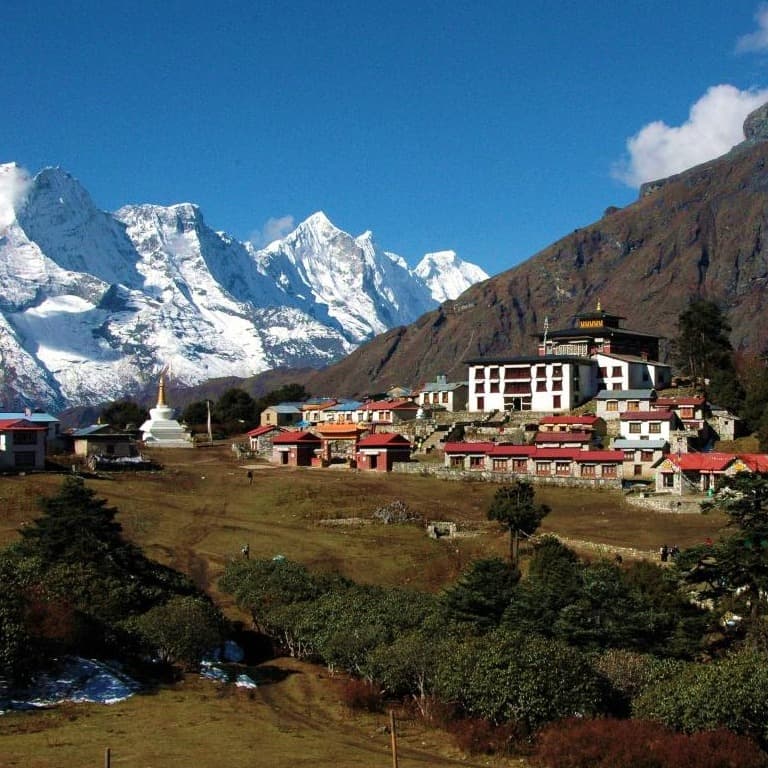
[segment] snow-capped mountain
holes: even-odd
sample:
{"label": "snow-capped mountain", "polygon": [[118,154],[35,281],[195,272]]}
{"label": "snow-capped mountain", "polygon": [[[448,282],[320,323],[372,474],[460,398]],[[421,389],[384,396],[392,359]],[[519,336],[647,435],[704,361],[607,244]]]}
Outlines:
{"label": "snow-capped mountain", "polygon": [[441,264],[429,255],[412,271],[401,257],[379,249],[369,231],[355,238],[336,228],[323,213],[315,213],[286,237],[261,250],[208,227],[198,207],[187,203],[172,206],[130,205],[110,214],[97,209],[84,187],[61,169],[46,169],[31,179],[17,165],[0,165],[0,342],[3,408],[37,405],[58,408],[127,396],[153,378],[161,367],[169,364],[176,379],[189,385],[220,376],[246,377],[276,366],[321,366],[347,355],[362,341],[393,326],[408,323],[446,298],[454,298],[485,272],[456,258]]}
{"label": "snow-capped mountain", "polygon": [[429,288],[432,299],[438,303],[454,299],[462,293],[471,285],[484,280],[490,277],[481,268],[474,264],[461,260],[453,249],[426,254],[413,271]]}

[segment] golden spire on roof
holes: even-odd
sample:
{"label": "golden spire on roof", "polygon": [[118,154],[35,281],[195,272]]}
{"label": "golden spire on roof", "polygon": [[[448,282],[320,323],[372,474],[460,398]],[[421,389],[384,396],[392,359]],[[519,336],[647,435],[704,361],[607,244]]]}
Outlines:
{"label": "golden spire on roof", "polygon": [[596,311],[600,312],[601,311],[602,311],[601,307],[601,303],[599,297],[597,300]]}

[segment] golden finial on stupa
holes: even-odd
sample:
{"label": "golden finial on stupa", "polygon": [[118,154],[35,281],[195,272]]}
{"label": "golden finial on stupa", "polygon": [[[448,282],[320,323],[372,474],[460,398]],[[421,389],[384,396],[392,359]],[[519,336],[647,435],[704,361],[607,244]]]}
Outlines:
{"label": "golden finial on stupa", "polygon": [[159,383],[157,407],[165,407],[167,404],[165,398],[165,388],[164,373],[161,373]]}
{"label": "golden finial on stupa", "polygon": [[601,303],[599,297],[597,300],[596,311],[601,312]]}

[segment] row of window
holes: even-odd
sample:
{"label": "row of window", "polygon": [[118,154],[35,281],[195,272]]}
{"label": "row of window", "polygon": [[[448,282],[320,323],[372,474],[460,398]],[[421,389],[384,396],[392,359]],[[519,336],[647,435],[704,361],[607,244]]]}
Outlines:
{"label": "row of window", "polygon": [[[496,380],[505,379],[538,378],[547,378],[547,365],[542,364],[538,365],[530,365],[495,367],[488,367],[484,374],[482,368],[477,371],[476,378]],[[563,368],[562,364],[553,364],[551,367],[551,376],[554,378],[561,378],[563,374]]]}
{"label": "row of window", "polygon": [[[581,477],[598,477],[597,464],[575,464],[569,460],[559,461],[536,460],[534,470],[535,476],[560,476],[569,477],[574,476],[574,468],[577,468]],[[492,458],[492,471],[522,474],[528,474],[528,458]],[[468,462],[470,470],[483,470],[486,466],[486,456],[470,456]],[[613,478],[617,477],[617,464],[602,464],[599,476]],[[450,468],[462,469],[465,465],[465,460],[463,456],[450,456]]]}

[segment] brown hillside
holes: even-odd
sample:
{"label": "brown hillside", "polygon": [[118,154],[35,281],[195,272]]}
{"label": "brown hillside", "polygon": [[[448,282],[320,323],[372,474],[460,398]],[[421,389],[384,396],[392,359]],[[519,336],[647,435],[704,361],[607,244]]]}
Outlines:
{"label": "brown hillside", "polygon": [[622,210],[610,209],[600,221],[570,234],[518,266],[469,289],[456,301],[447,302],[411,325],[387,331],[335,365],[311,375],[305,386],[313,393],[335,393],[353,396],[399,384],[417,385],[443,372],[456,381],[466,376],[465,358],[487,354],[519,354],[535,352],[535,334],[540,333],[546,315],[552,328],[569,327],[575,314],[595,307],[598,298],[605,310],[626,316],[625,326],[674,338],[678,315],[694,295],[716,301],[724,310],[733,328],[731,337],[734,348],[749,351],[761,350],[768,341],[768,330],[761,320],[768,298],[768,252],[764,241],[768,214],[768,141],[744,142],[723,157],[664,180],[644,186],[638,201]]}

